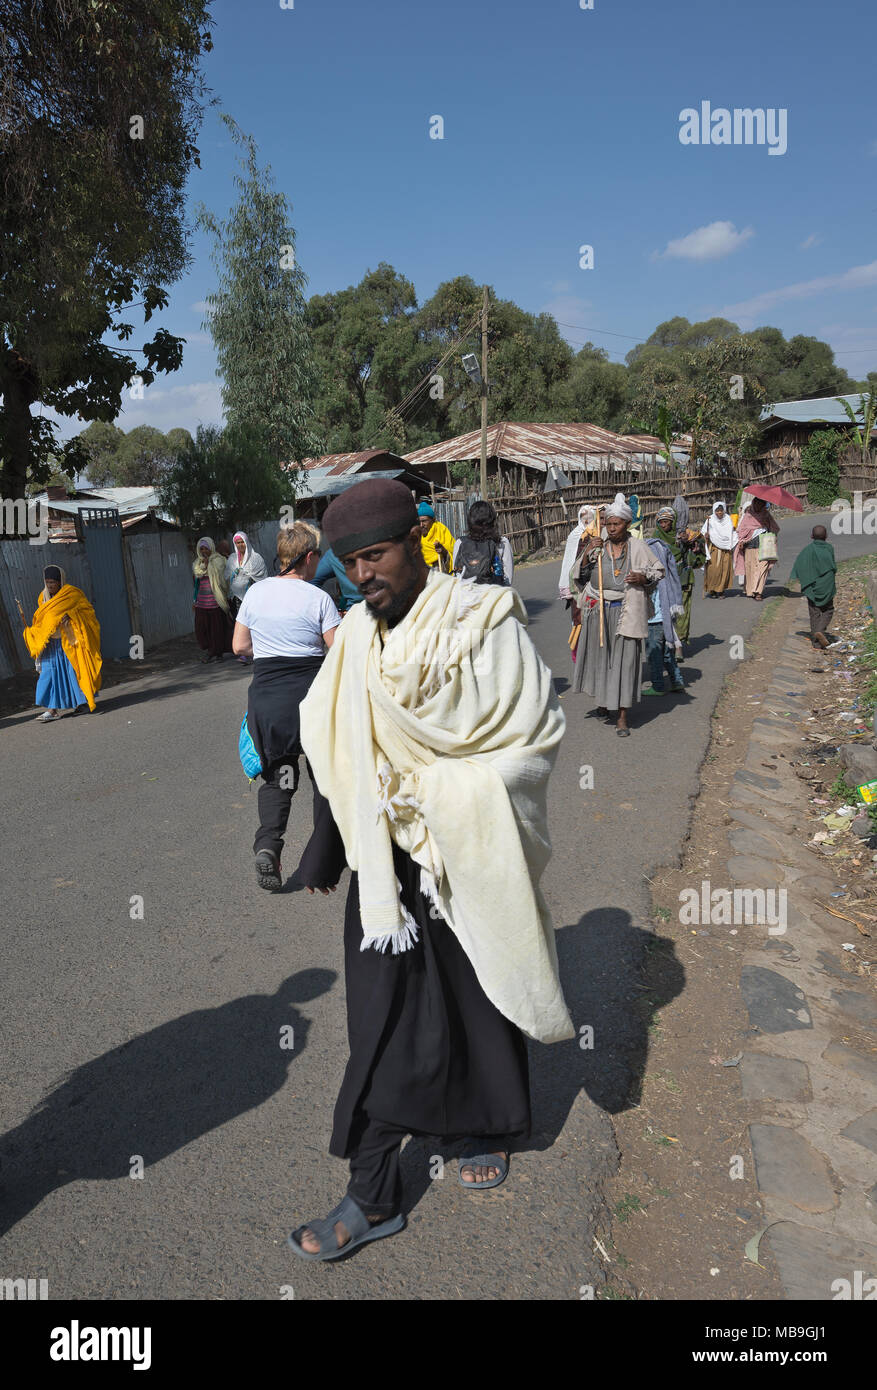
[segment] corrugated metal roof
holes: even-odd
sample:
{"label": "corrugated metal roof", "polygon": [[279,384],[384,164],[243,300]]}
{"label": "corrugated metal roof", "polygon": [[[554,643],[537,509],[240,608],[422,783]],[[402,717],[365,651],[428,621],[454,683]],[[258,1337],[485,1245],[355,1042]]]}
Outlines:
{"label": "corrugated metal roof", "polygon": [[[403,457],[385,449],[372,449],[355,452],[332,454],[303,460],[301,466],[308,472],[318,470],[338,476],[351,472],[357,472],[364,465],[376,457],[384,457],[404,469],[406,462]],[[285,464],[285,468],[295,468],[294,464]]]}
{"label": "corrugated metal roof", "polygon": [[298,496],[314,498],[337,495],[360,482],[377,478],[395,479],[401,476],[405,470],[401,468],[397,470],[371,470],[367,475],[351,474],[339,477],[333,470],[313,470],[309,472],[307,482]]}
{"label": "corrugated metal roof", "polygon": [[164,520],[174,521],[169,513],[160,509],[160,501],[158,491],[151,487],[134,487],[100,488],[89,487],[81,490],[77,496],[61,501],[49,500],[46,492],[42,492],[36,500],[47,503],[51,510],[74,515],[84,508],[99,508],[103,506],[117,509],[122,518],[143,514],[152,509]]}
{"label": "corrugated metal roof", "polygon": [[[532,424],[513,422],[500,422],[489,427],[487,433],[487,457],[498,457],[537,471],[546,472],[548,464],[557,464],[566,471],[580,471],[597,466],[608,459],[622,467],[636,466],[662,447],[659,439],[649,436],[621,436],[612,431],[585,423]],[[410,465],[456,462],[480,457],[480,430],[473,431],[415,451],[406,456]]]}
{"label": "corrugated metal roof", "polygon": [[762,408],[760,420],[763,424],[774,425],[781,422],[804,423],[822,423],[847,425],[851,423],[847,414],[840,402],[847,401],[855,411],[858,423],[862,423],[860,399],[862,394],[869,400],[868,393],[854,393],[850,395],[773,403]]}
{"label": "corrugated metal roof", "polygon": [[423,479],[411,473],[406,465],[394,470],[371,470],[365,473],[349,472],[344,475],[339,475],[332,470],[309,470],[303,489],[298,495],[302,498],[318,498],[337,495],[358,483],[376,479],[396,479],[401,478],[413,488],[419,488],[422,493],[429,493],[429,486]]}

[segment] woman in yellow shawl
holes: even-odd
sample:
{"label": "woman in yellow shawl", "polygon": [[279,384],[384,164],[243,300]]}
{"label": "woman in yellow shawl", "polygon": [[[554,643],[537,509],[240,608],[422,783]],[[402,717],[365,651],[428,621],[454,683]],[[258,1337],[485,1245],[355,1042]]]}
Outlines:
{"label": "woman in yellow shawl", "polygon": [[[95,708],[95,696],[101,685],[100,629],[94,609],[80,589],[67,583],[64,571],[58,566],[50,565],[43,570],[44,587],[38,598],[38,605],[31,626],[24,626],[23,638],[30,654],[36,660],[39,677],[36,693],[36,703],[45,707],[45,712],[37,717],[42,722],[51,722],[62,717],[62,711],[71,710],[79,714],[86,706],[93,712]],[[24,625],[24,613],[19,603],[19,612]]]}
{"label": "woman in yellow shawl", "polygon": [[226,558],[217,550],[211,537],[201,537],[197,543],[195,560],[193,564],[193,610],[195,617],[195,636],[199,647],[207,653],[201,659],[202,663],[222,661],[225,653],[230,652],[233,627],[229,606],[229,592],[226,577]]}

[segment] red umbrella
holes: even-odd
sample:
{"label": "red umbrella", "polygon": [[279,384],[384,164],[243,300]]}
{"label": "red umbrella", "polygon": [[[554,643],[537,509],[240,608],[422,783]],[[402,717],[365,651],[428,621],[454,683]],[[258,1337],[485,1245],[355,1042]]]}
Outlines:
{"label": "red umbrella", "polygon": [[779,486],[756,486],[747,486],[746,491],[752,496],[762,499],[778,507],[800,512],[804,510],[802,502],[796,497],[785,489]]}

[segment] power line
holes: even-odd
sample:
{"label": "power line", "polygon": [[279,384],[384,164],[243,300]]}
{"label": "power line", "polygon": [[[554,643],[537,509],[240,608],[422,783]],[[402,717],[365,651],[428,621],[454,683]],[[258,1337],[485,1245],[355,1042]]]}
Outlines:
{"label": "power line", "polygon": [[642,343],[646,342],[646,339],[639,338],[606,330],[597,330],[579,325],[568,324],[558,320],[554,320],[558,325],[573,328],[579,331],[598,334],[605,336],[614,336],[627,339],[631,341]]}

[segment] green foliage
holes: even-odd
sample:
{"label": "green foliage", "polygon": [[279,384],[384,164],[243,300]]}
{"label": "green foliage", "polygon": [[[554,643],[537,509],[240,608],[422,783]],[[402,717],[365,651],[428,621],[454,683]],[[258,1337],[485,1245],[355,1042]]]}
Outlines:
{"label": "green foliage", "polygon": [[838,458],[842,438],[835,430],[818,430],[813,433],[801,453],[802,471],[807,481],[807,497],[809,502],[817,506],[828,506],[837,498],[840,480]]}
{"label": "green foliage", "polygon": [[223,114],[224,123],[245,153],[235,184],[241,195],[227,220],[220,220],[200,204],[197,221],[213,236],[212,259],[219,273],[219,289],[206,297],[210,312],[205,324],[215,343],[227,422],[261,434],[275,464],[301,461],[322,451],[314,413],[318,382],[305,312],[304,290],[307,280],[295,256],[296,237],[286,196],[274,190],[270,169],[259,169],[254,139],[240,131],[232,118]]}
{"label": "green foliage", "polygon": [[279,516],[283,508],[292,505],[295,499],[294,475],[279,467],[261,429],[247,425],[229,425],[223,430],[213,426],[199,426],[195,438],[167,471],[158,488],[162,506],[178,518],[184,530],[201,533],[225,532]]}
{"label": "green foliage", "polygon": [[[652,424],[665,444],[665,458],[670,456],[670,442],[683,432],[691,433],[690,464],[700,457],[720,468],[730,460],[751,451],[758,437],[758,408],[764,392],[753,374],[754,349],[741,337],[719,332],[713,340],[684,350],[658,351],[635,358],[636,370],[632,372],[632,411]],[[742,389],[742,399],[731,393]],[[722,325],[726,320],[710,321]]]}
{"label": "green foliage", "polygon": [[449,471],[452,482],[456,486],[473,487],[478,479],[479,467],[469,462],[454,462],[449,465]]}
{"label": "green foliage", "polygon": [[[0,489],[5,496],[23,496],[27,480],[44,482],[57,455],[69,471],[83,468],[77,440],[58,446],[53,422],[30,411],[37,400],[62,415],[111,421],[121,409],[122,392],[136,374],[148,386],[159,372],[175,371],[182,361],[182,340],[160,328],[139,353],[112,348],[104,340],[108,332],[125,342],[135,329],[124,317],[125,306],[142,308],[145,321],[167,304],[166,288],[179,278],[191,260],[186,244],[185,185],[191,165],[199,161],[195,141],[203,113],[204,88],[198,69],[200,55],[211,49],[208,6],[200,0],[151,0],[148,10],[108,0],[73,0],[64,6],[5,5],[0,43],[4,74],[0,90],[0,122],[4,144],[0,206]],[[131,138],[134,114],[143,119],[142,138]]]}
{"label": "green foliage", "polygon": [[187,430],[175,429],[165,435],[151,426],[137,426],[128,433],[106,422],[95,421],[78,437],[86,459],[85,466],[89,482],[98,487],[121,486],[158,486],[178,455],[191,445],[193,439]]}
{"label": "green foliage", "polygon": [[846,399],[838,398],[838,403],[842,405],[850,421],[851,427],[850,433],[852,440],[860,450],[863,463],[867,464],[870,460],[871,438],[877,416],[877,394],[872,392],[868,394],[860,394],[858,408],[854,409]]}
{"label": "green foliage", "polygon": [[856,800],[856,790],[847,783],[843,772],[839,772],[833,784],[829,789],[829,794],[842,800],[847,804],[854,804]]}

